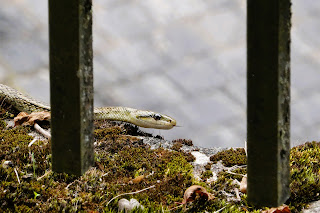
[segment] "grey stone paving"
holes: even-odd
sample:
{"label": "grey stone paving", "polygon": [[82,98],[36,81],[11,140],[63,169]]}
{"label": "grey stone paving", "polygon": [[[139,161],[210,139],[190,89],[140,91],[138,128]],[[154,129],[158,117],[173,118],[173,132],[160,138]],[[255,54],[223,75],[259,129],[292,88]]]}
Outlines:
{"label": "grey stone paving", "polygon": [[[127,0],[94,0],[94,62],[95,106],[122,105],[166,113],[176,118],[180,126],[169,131],[147,130],[164,136],[168,139],[191,138],[196,145],[208,147],[220,147],[243,146],[246,136],[246,31],[246,0],[222,0],[216,1],[184,0],[182,5],[180,0],[129,1]],[[43,101],[49,101],[47,0],[4,0],[0,9],[0,82],[17,88]],[[320,95],[319,72],[320,40],[319,36],[320,2],[308,0],[303,1],[293,0],[292,61],[292,146],[311,140],[320,140]]]}

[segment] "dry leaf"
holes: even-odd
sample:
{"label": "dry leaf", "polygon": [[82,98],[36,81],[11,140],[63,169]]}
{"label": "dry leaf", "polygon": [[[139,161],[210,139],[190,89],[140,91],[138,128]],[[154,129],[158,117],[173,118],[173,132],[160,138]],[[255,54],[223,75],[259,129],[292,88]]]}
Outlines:
{"label": "dry leaf", "polygon": [[201,199],[210,200],[214,198],[214,197],[211,193],[207,192],[207,191],[204,187],[197,185],[193,185],[186,189],[186,190],[184,194],[184,198],[182,202],[182,204],[186,204],[186,203],[194,201],[198,196]]}
{"label": "dry leaf", "polygon": [[100,170],[103,171],[104,171],[104,167],[100,162],[96,161],[95,163]]}
{"label": "dry leaf", "polygon": [[35,125],[33,124],[39,121],[49,121],[50,119],[50,112],[44,111],[40,112],[33,112],[30,114],[24,112],[20,112],[14,119],[15,126],[22,125],[24,126],[29,125]]}
{"label": "dry leaf", "polygon": [[139,175],[141,176],[138,176],[130,181],[130,183],[139,183],[146,177],[143,175]]}
{"label": "dry leaf", "polygon": [[262,213],[289,213],[291,212],[288,206],[287,205],[283,205],[275,208],[271,208],[267,210],[262,211]]}
{"label": "dry leaf", "polygon": [[240,192],[245,193],[246,195],[247,191],[247,176],[244,176],[241,181],[240,186]]}

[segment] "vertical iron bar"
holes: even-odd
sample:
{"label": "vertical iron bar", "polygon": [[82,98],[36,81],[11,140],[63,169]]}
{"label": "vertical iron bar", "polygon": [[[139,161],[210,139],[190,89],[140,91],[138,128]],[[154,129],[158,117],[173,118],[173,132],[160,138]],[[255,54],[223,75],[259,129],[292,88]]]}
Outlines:
{"label": "vertical iron bar", "polygon": [[91,0],[49,0],[49,22],[50,68],[51,115],[52,139],[52,170],[58,172],[65,172],[70,174],[81,175],[93,164],[94,155],[93,150],[93,83],[92,50],[92,4]]}
{"label": "vertical iron bar", "polygon": [[290,40],[291,18],[291,0],[247,0],[247,124],[248,170],[248,201],[252,204],[258,206],[278,206],[284,203],[289,197],[289,176],[290,172],[289,163],[290,141]]}

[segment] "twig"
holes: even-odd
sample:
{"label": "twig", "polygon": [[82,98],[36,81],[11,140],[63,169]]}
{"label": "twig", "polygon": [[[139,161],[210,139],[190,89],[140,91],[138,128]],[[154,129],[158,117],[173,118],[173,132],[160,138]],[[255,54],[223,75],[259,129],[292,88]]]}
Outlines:
{"label": "twig", "polygon": [[225,206],[220,209],[214,212],[215,213],[219,213],[221,211],[225,208],[227,207]]}
{"label": "twig", "polygon": [[241,166],[237,165],[235,165],[231,167],[226,167],[229,169],[227,170],[232,170],[241,168],[245,168],[248,166],[246,165],[239,165]]}
{"label": "twig", "polygon": [[109,201],[106,205],[107,206],[115,199],[121,196],[125,195],[129,195],[136,194],[141,192],[155,187],[155,185],[153,185],[151,186],[138,191],[126,193],[120,194],[114,197],[110,200]]}
{"label": "twig", "polygon": [[34,138],[28,145],[29,148],[37,141],[39,140],[36,138]]}
{"label": "twig", "polygon": [[37,182],[38,181],[50,174],[52,171],[53,170],[49,170],[45,172],[45,174],[37,178]]}
{"label": "twig", "polygon": [[241,198],[239,194],[239,189],[238,188],[234,188],[234,191],[236,195],[237,200],[240,201],[241,201]]}
{"label": "twig", "polygon": [[229,171],[225,171],[230,174],[237,175],[244,177],[245,175],[237,173],[236,173]]}
{"label": "twig", "polygon": [[17,171],[15,167],[14,170],[14,171],[17,177],[18,183],[21,184],[19,176]]}
{"label": "twig", "polygon": [[81,183],[79,180],[76,180],[72,182],[65,187],[65,189],[67,189],[73,184],[76,182]]}
{"label": "twig", "polygon": [[108,173],[103,174],[101,177],[107,176],[110,172],[106,172]]}
{"label": "twig", "polygon": [[49,132],[45,130],[36,123],[35,122],[34,127],[40,134],[41,134],[48,139],[51,139],[51,134]]}
{"label": "twig", "polygon": [[182,207],[182,206],[186,204],[181,204],[173,208],[169,209],[169,211],[171,211],[178,208]]}

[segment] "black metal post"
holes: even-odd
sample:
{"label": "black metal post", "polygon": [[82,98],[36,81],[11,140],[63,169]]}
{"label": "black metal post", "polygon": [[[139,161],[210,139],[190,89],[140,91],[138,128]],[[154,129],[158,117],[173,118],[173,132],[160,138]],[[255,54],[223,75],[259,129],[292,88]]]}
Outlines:
{"label": "black metal post", "polygon": [[58,172],[65,172],[70,174],[81,175],[93,164],[94,155],[93,148],[93,90],[92,45],[92,4],[91,0],[49,0],[49,20],[50,66],[51,117],[52,137],[52,170]]}
{"label": "black metal post", "polygon": [[291,0],[247,0],[247,126],[248,160],[248,201],[252,204],[259,206],[278,206],[284,203],[289,197],[289,175],[290,171],[289,164],[290,140],[290,40],[291,18]]}

